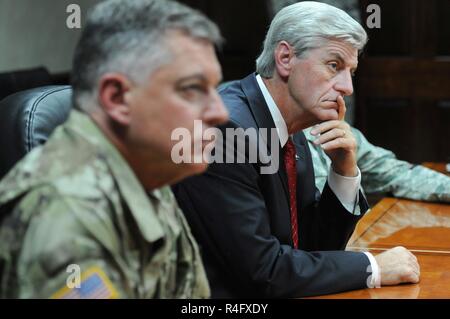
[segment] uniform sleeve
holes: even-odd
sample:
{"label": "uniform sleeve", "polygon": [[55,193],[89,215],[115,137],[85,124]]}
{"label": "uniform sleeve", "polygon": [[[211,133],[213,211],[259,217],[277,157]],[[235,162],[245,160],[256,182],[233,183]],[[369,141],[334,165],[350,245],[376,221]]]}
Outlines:
{"label": "uniform sleeve", "polygon": [[[40,192],[32,192],[22,201],[19,207],[22,217],[31,216],[27,229],[24,233],[23,242],[16,265],[17,283],[18,288],[17,293],[17,298],[85,298],[90,299],[101,298],[124,298],[131,297],[129,287],[126,286],[121,272],[120,261],[116,256],[86,230],[85,224],[79,220],[83,214],[95,215],[87,206],[81,205],[79,201],[40,189]],[[109,221],[106,217],[103,221],[99,219],[92,219],[92,227],[96,227],[99,233],[103,233],[104,241],[108,240],[106,236],[111,233],[108,226]],[[110,242],[114,243],[115,239],[111,238]]]}
{"label": "uniform sleeve", "polygon": [[386,192],[391,193],[397,197],[402,197],[417,200],[450,202],[450,177],[419,165],[414,165],[405,161],[398,160],[393,152],[373,145],[367,140],[359,130],[352,128],[354,134],[358,143],[357,162],[362,174],[362,185],[367,193]]}
{"label": "uniform sleeve", "polygon": [[315,183],[317,188],[322,192],[327,181],[330,166],[327,160],[327,156],[320,147],[316,146],[312,142],[308,140],[308,144],[311,154],[313,163],[315,178]]}

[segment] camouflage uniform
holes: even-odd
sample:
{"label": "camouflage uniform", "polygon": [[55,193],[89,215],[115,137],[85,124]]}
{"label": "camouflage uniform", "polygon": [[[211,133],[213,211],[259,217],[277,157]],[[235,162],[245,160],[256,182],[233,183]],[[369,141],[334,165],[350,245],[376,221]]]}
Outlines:
{"label": "camouflage uniform", "polygon": [[[357,141],[357,162],[362,174],[362,186],[366,193],[375,193],[384,192],[391,193],[397,197],[402,197],[417,200],[450,202],[450,177],[419,165],[414,165],[407,162],[396,159],[395,154],[385,149],[372,145],[359,130],[352,128],[352,131]],[[309,143],[314,165],[316,184],[319,189],[323,189],[331,162],[328,157],[321,148],[313,144],[314,137],[309,133],[311,128],[304,131]]]}
{"label": "camouflage uniform", "polygon": [[[67,123],[58,128],[46,144],[34,150],[11,171],[0,184],[0,297],[7,298],[88,297],[153,298],[198,298],[209,297],[209,287],[196,243],[170,189],[166,187],[146,193],[130,168],[115,148],[105,137],[89,117],[74,110]],[[81,289],[69,289],[67,285],[69,274],[66,268],[72,264],[78,265],[81,272]]]}

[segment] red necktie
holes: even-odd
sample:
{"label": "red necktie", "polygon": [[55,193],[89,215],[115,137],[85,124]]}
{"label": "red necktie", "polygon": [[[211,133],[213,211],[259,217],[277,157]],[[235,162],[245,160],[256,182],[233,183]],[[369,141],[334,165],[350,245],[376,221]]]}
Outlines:
{"label": "red necktie", "polygon": [[296,154],[295,147],[290,137],[285,147],[284,159],[288,181],[289,192],[290,206],[291,231],[294,248],[298,250],[298,233],[297,210],[297,203],[296,196],[297,182],[296,159],[295,160]]}

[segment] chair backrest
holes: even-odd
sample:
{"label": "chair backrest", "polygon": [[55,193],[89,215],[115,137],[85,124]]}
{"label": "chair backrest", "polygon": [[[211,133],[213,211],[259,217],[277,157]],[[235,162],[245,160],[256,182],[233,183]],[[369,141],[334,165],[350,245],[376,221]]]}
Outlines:
{"label": "chair backrest", "polygon": [[54,84],[54,80],[46,68],[43,67],[33,68],[34,69],[16,71],[3,73],[0,73],[0,100],[12,94],[29,89],[34,88],[50,85]]}
{"label": "chair backrest", "polygon": [[48,138],[57,126],[66,121],[72,107],[71,94],[72,96],[72,90],[70,86],[46,86],[19,92],[9,96],[0,102],[0,179],[23,157],[33,148],[46,142]]}

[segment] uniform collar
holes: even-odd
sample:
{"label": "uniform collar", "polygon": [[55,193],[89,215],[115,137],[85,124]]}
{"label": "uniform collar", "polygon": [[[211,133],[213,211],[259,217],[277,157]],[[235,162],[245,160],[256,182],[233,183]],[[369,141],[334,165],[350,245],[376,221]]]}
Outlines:
{"label": "uniform collar", "polygon": [[66,122],[65,127],[96,147],[98,151],[108,163],[120,191],[131,211],[144,238],[150,242],[153,242],[164,236],[164,231],[156,215],[155,208],[151,206],[149,199],[147,195],[150,195],[158,201],[162,202],[166,197],[163,189],[153,191],[148,194],[138,180],[128,163],[122,156],[116,148],[106,137],[100,129],[89,116],[77,111],[72,111],[69,120]]}

